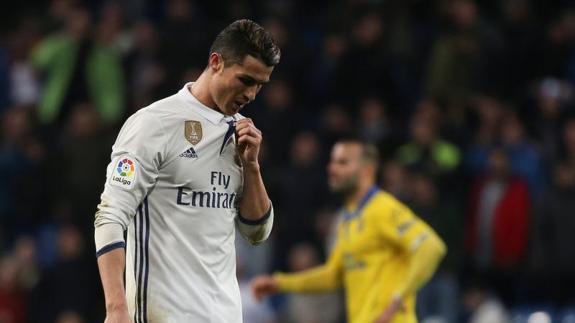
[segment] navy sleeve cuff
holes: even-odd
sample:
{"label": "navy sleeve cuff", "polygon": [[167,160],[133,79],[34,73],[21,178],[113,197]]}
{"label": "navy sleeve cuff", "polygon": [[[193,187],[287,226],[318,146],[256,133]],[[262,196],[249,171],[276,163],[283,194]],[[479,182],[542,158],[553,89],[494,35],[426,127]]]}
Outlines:
{"label": "navy sleeve cuff", "polygon": [[248,225],[260,225],[265,223],[269,218],[271,214],[272,208],[271,204],[270,207],[266,213],[265,212],[264,216],[256,220],[252,220],[244,218],[238,211],[238,218],[241,223]]}
{"label": "navy sleeve cuff", "polygon": [[116,242],[105,246],[96,252],[96,257],[99,257],[104,254],[113,250],[120,248],[125,248],[125,242],[123,241],[119,241],[121,242]]}

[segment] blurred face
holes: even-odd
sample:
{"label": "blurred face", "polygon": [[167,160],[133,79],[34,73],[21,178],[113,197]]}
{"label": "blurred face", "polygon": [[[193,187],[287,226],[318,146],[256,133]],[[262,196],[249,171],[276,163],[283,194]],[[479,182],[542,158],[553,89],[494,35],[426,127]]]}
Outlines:
{"label": "blurred face", "polygon": [[502,139],[504,143],[510,145],[517,144],[523,141],[524,137],[524,133],[523,126],[516,118],[511,118],[503,122],[502,133]]}
{"label": "blurred face", "polygon": [[333,192],[348,194],[356,190],[359,184],[360,172],[362,168],[361,149],[360,145],[348,143],[338,143],[332,149],[330,161],[328,165],[328,182],[330,190]]}
{"label": "blurred face", "polygon": [[411,131],[412,135],[414,141],[421,145],[428,145],[432,143],[435,139],[436,135],[435,130],[432,124],[426,120],[419,118],[419,120],[415,120],[412,125]]}
{"label": "blurred face", "polygon": [[568,148],[569,150],[573,149],[570,147],[575,147],[575,120],[569,120],[565,126],[563,133],[563,139],[565,144]]}
{"label": "blurred face", "polygon": [[435,185],[431,179],[431,178],[422,175],[418,175],[411,179],[411,183],[412,187],[411,187],[414,200],[419,204],[423,206],[432,206],[436,199],[436,190]]}
{"label": "blurred face", "polygon": [[317,159],[317,155],[319,150],[319,144],[314,134],[310,133],[302,133],[297,135],[293,143],[291,148],[291,152],[290,156],[293,164],[303,167],[309,166],[314,164]]}
{"label": "blurred face", "polygon": [[566,188],[573,187],[575,183],[575,173],[574,169],[566,165],[560,165],[555,168],[554,173],[554,181],[555,185],[561,188]]}
{"label": "blurred face", "polygon": [[237,113],[247,104],[254,100],[263,85],[268,82],[274,67],[267,66],[265,63],[251,56],[246,56],[241,64],[233,64],[226,67],[220,54],[214,53],[210,57],[210,67],[214,72],[210,88],[212,98],[219,110],[226,115],[233,115]]}
{"label": "blurred face", "polygon": [[75,9],[70,11],[68,16],[67,23],[66,27],[69,34],[76,39],[80,39],[85,36],[91,27],[91,23],[89,15],[84,9]]}
{"label": "blurred face", "polygon": [[500,150],[495,150],[497,151],[492,152],[489,158],[489,162],[491,173],[496,177],[503,177],[507,174],[508,166],[508,161],[506,153]]}

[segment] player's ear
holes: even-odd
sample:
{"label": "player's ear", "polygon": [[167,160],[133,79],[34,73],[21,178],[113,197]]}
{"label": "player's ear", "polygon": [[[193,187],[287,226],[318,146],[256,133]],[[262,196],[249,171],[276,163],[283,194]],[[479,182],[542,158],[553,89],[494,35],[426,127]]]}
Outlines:
{"label": "player's ear", "polygon": [[368,174],[369,177],[376,177],[377,173],[377,164],[373,163],[369,162],[371,163],[365,163],[364,168],[363,166],[364,171]]}
{"label": "player's ear", "polygon": [[218,53],[214,52],[210,54],[210,55],[208,63],[209,68],[214,72],[219,72],[224,66],[224,62],[222,56]]}

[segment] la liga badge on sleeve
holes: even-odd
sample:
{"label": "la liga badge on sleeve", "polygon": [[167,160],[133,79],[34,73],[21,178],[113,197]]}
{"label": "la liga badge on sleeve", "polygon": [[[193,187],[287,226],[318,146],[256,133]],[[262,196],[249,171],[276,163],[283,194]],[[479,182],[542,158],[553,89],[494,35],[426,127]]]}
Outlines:
{"label": "la liga badge on sleeve", "polygon": [[137,165],[134,159],[128,156],[122,156],[117,160],[112,172],[110,179],[110,184],[121,188],[130,189],[134,187],[136,176]]}

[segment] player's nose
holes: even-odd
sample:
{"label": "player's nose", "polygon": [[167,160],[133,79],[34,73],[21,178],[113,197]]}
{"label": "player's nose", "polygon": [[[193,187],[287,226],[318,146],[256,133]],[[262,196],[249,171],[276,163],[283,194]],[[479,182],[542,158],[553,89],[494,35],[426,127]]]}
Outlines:
{"label": "player's nose", "polygon": [[256,100],[255,99],[257,92],[257,88],[256,86],[252,86],[247,88],[244,94],[249,103],[250,102],[254,100]]}
{"label": "player's nose", "polygon": [[326,168],[327,168],[326,170],[329,176],[332,176],[335,172],[335,167],[336,167],[333,162],[332,164],[331,162],[329,163],[328,164]]}

